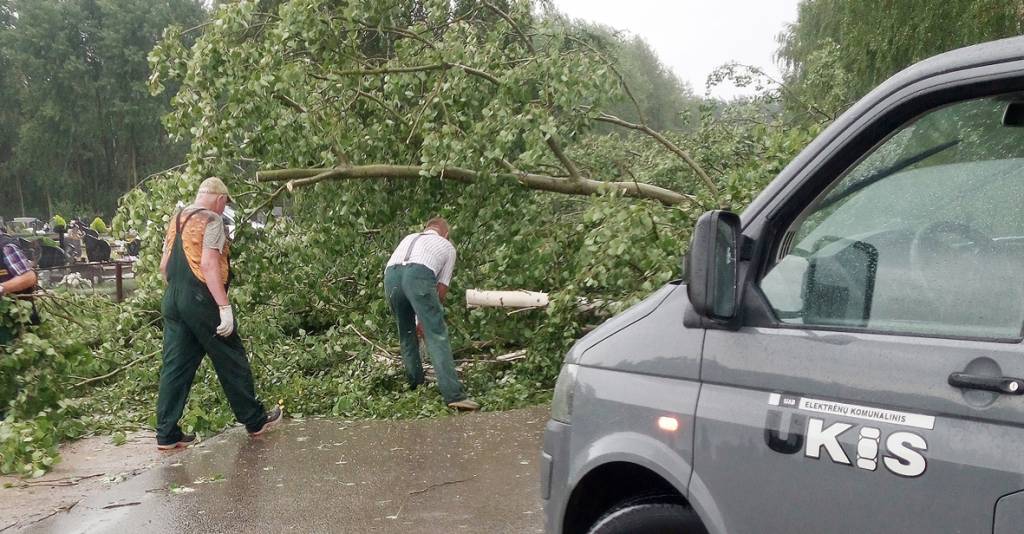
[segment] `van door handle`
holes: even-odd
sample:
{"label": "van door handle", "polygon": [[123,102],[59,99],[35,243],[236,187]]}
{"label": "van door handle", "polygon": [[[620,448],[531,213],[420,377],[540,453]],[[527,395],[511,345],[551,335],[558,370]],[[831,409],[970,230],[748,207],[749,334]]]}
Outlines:
{"label": "van door handle", "polygon": [[948,376],[948,384],[955,387],[969,389],[983,390],[1012,395],[1020,395],[1024,394],[1024,380],[1018,378],[1008,377],[997,377],[976,375],[959,372],[954,372]]}

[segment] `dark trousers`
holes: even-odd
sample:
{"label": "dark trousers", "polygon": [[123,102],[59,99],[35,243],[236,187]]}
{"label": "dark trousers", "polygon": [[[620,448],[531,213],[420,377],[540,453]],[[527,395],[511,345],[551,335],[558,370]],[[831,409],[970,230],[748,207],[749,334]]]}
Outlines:
{"label": "dark trousers", "polygon": [[437,291],[436,277],[429,268],[418,264],[388,267],[385,271],[384,280],[385,294],[390,308],[395,316],[399,332],[403,360],[409,384],[416,386],[424,382],[424,372],[419,352],[419,343],[416,333],[416,316],[423,326],[428,351],[437,377],[438,387],[446,404],[466,398],[456,373],[444,313]]}
{"label": "dark trousers", "polygon": [[238,421],[244,424],[249,431],[258,431],[265,421],[264,407],[255,394],[252,372],[237,329],[228,337],[217,336],[215,331],[220,322],[218,308],[204,284],[195,281],[172,283],[166,290],[162,304],[164,325],[163,365],[161,370],[157,408],[157,437],[159,445],[176,443],[183,435],[178,423],[182,415],[195,375],[204,355],[209,355],[217,376]]}

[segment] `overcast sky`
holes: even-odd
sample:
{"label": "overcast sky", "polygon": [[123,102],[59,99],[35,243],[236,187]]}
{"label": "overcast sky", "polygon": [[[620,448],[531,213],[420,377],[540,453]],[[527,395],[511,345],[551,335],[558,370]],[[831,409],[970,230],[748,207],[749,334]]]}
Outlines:
{"label": "overcast sky", "polygon": [[[718,66],[733,60],[761,67],[774,74],[779,71],[772,57],[777,47],[775,38],[788,23],[795,21],[798,0],[552,0],[559,10],[571,16],[600,23],[644,37],[657,53],[664,64],[668,66],[699,95],[704,95],[707,75]],[[720,86],[712,91],[713,96],[727,98],[743,93],[731,87]]]}

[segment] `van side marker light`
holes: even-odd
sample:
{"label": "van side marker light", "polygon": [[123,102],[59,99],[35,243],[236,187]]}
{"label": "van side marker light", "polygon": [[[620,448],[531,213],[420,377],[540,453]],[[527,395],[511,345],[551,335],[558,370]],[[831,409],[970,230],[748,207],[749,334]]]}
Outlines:
{"label": "van side marker light", "polygon": [[660,429],[670,432],[676,432],[679,428],[679,420],[673,417],[661,416],[663,417],[659,417],[657,422]]}

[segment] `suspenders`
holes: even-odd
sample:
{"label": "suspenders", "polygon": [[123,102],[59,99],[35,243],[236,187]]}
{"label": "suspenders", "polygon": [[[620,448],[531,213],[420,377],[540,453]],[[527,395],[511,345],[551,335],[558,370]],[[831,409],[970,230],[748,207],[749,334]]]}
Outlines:
{"label": "suspenders", "polygon": [[[178,212],[175,223],[176,225],[176,236],[178,239],[182,239],[182,231],[193,216],[202,211],[211,211],[204,208],[199,208],[190,212],[186,217],[184,221],[181,220],[181,216],[184,210]],[[228,274],[227,278],[224,282],[225,288],[228,288],[233,278],[233,271],[231,267],[231,261],[229,256],[227,260],[228,270]]]}
{"label": "suspenders", "polygon": [[192,217],[201,211],[206,211],[201,208],[192,211],[185,219],[185,221],[181,221],[181,217],[183,210],[178,213],[176,219],[176,233],[180,238],[182,228],[184,228]]}
{"label": "suspenders", "polygon": [[403,265],[407,263],[411,257],[416,243],[421,237],[425,235],[425,232],[416,235],[408,247],[406,253],[402,262]]}

